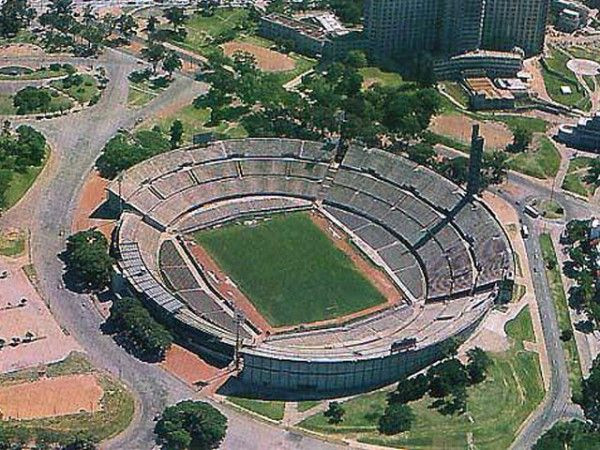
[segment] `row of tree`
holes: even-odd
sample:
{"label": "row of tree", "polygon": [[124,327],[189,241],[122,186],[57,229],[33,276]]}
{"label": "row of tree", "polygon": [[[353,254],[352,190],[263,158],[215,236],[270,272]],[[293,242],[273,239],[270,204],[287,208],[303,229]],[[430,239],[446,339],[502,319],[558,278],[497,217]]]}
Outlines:
{"label": "row of tree", "polygon": [[[396,389],[388,394],[386,407],[378,422],[378,429],[381,434],[392,435],[410,430],[415,418],[409,403],[423,398],[426,394],[435,399],[431,406],[437,409],[443,414],[461,414],[466,411],[467,403],[467,387],[483,382],[486,378],[487,372],[492,361],[482,349],[475,347],[467,352],[468,364],[463,364],[456,356],[456,346],[453,342],[446,350],[446,357],[439,363],[433,366],[425,373],[419,374],[411,378],[404,378],[399,381]],[[323,413],[330,423],[337,424],[342,423],[345,413],[343,404],[335,402],[330,402],[328,410]]]}
{"label": "row of tree", "polygon": [[595,244],[590,235],[591,229],[591,220],[572,220],[566,225],[562,240],[568,248],[569,259],[564,264],[563,271],[567,276],[575,281],[574,285],[569,291],[569,303],[579,311],[585,311],[592,325],[591,329],[600,327],[600,282],[597,275],[600,269],[597,264],[600,255]]}

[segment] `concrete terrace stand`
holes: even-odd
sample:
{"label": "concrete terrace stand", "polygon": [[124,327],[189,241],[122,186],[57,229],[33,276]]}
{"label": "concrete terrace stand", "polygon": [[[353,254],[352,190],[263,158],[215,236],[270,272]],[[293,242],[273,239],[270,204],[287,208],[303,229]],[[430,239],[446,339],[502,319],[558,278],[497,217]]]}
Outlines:
{"label": "concrete terrace stand", "polygon": [[266,391],[296,398],[323,397],[367,390],[396,381],[401,376],[420,370],[440,358],[449,339],[463,340],[474,330],[493,305],[502,285],[513,280],[514,260],[509,241],[489,209],[478,199],[470,199],[461,188],[430,170],[401,157],[379,150],[352,146],[340,164],[333,162],[334,148],[323,143],[283,139],[243,139],[211,143],[207,148],[191,147],[159,155],[130,169],[108,187],[108,203],[123,210],[116,239],[119,259],[115,286],[140,296],[150,308],[159,313],[189,346],[226,364],[232,361],[236,339],[235,305],[210,287],[210,277],[188,254],[180,236],[234,220],[292,210],[316,209],[348,234],[355,244],[398,285],[405,297],[405,301],[346,323],[315,327],[308,324],[281,332],[267,333],[246,319],[241,326],[241,366],[231,386],[248,391]]}

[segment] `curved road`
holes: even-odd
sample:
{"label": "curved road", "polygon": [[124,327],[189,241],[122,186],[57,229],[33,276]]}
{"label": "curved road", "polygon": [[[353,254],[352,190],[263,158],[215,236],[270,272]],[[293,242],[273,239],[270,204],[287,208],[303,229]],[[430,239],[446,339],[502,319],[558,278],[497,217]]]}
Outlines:
{"label": "curved road", "polygon": [[[138,64],[133,57],[109,49],[97,62],[105,67],[110,81],[98,104],[79,113],[32,124],[43,132],[54,149],[53,161],[23,201],[0,218],[0,225],[30,227],[32,259],[37,271],[40,286],[53,314],[64,330],[74,336],[86,351],[94,364],[120,377],[136,395],[137,406],[134,421],[124,433],[103,444],[106,449],[146,450],[154,447],[154,419],[168,404],[197,395],[192,389],[156,365],[144,363],[130,356],[99,330],[103,320],[89,297],[66,290],[62,284],[63,264],[56,256],[64,250],[64,239],[70,229],[78,194],[86,177],[106,142],[121,128],[131,129],[139,118],[150,116],[178,105],[188,104],[204,89],[203,85],[186,78],[178,78],[168,90],[143,109],[133,111],[126,109],[127,89],[127,76]],[[338,446],[260,422],[226,408],[223,412],[229,417],[229,430],[222,448],[235,449],[334,449]]]}

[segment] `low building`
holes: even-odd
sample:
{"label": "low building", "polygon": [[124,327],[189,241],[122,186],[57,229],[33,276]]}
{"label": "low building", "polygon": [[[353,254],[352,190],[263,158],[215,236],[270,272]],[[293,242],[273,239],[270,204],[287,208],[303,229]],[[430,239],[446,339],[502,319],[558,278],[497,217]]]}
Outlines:
{"label": "low building", "polygon": [[517,74],[523,70],[523,63],[524,55],[521,50],[516,49],[511,52],[504,52],[480,50],[469,52],[446,59],[441,59],[434,61],[434,71],[436,76],[439,80],[450,79],[458,80],[471,77],[504,78],[512,78],[517,76]]}
{"label": "low building", "polygon": [[494,82],[497,87],[502,90],[505,90],[511,93],[516,97],[524,97],[528,95],[529,91],[529,84],[525,82],[519,78],[497,78]]}
{"label": "low building", "polygon": [[514,109],[515,103],[515,96],[509,91],[500,89],[488,78],[467,78],[464,82],[468,92],[471,109],[476,110],[499,109]]}
{"label": "low building", "polygon": [[557,29],[564,32],[571,33],[586,26],[589,18],[590,12],[589,8],[582,4],[571,0],[554,0],[552,7],[557,17],[556,26]]}
{"label": "low building", "polygon": [[556,139],[561,142],[571,147],[582,150],[591,152],[600,153],[600,113],[596,113],[594,116],[581,118],[576,125],[561,125]]}
{"label": "low building", "polygon": [[318,14],[306,15],[301,19],[291,17],[275,13],[260,18],[259,34],[264,37],[279,42],[288,42],[295,51],[317,57],[322,57],[326,59],[340,59],[348,52],[354,50],[365,50],[366,42],[361,31],[346,28],[331,14]]}

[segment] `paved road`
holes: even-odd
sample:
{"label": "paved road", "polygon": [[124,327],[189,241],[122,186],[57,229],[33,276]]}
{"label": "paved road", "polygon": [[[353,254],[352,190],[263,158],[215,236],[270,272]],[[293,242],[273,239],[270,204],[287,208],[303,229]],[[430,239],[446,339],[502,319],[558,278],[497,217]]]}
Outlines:
{"label": "paved road", "polygon": [[[107,449],[146,450],[154,446],[153,426],[155,417],[168,405],[185,398],[191,398],[196,394],[189,387],[156,365],[146,364],[130,356],[99,330],[103,320],[88,297],[65,290],[61,281],[63,266],[57,255],[64,249],[64,235],[68,234],[79,192],[86,176],[104,145],[120,128],[132,128],[140,117],[148,117],[175,104],[189,103],[204,89],[202,85],[182,76],[165,93],[142,110],[130,111],[125,107],[127,95],[127,74],[138,65],[134,58],[114,51],[108,51],[101,61],[107,71],[110,81],[99,103],[81,113],[41,122],[35,122],[35,126],[44,132],[54,149],[56,161],[24,201],[0,218],[0,225],[29,226],[32,236],[31,244],[33,260],[44,296],[57,320],[66,331],[73,335],[86,351],[94,364],[120,377],[135,394],[138,406],[134,422],[125,432],[102,445]],[[229,449],[332,449],[338,446],[262,423],[226,408],[225,412],[229,419],[229,430],[223,447]]]}

